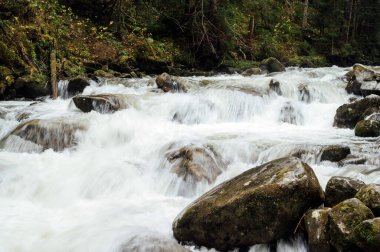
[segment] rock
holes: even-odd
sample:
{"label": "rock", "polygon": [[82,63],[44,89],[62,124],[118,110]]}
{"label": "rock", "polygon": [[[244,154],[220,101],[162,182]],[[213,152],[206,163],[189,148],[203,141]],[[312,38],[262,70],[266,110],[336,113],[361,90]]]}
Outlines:
{"label": "rock", "polygon": [[242,75],[245,76],[259,75],[262,74],[262,70],[259,68],[250,68],[242,72]]}
{"label": "rock", "polygon": [[323,161],[339,162],[340,161],[345,158],[351,153],[350,149],[348,146],[332,145],[331,146],[327,146],[322,148],[321,152],[321,156],[320,160]]}
{"label": "rock", "polygon": [[376,252],[380,251],[380,218],[376,218],[372,219],[366,220],[357,225],[354,230],[355,240],[356,245],[362,249],[363,251],[372,252]]}
{"label": "rock", "polygon": [[271,80],[269,84],[269,90],[278,94],[278,95],[282,95],[282,92],[280,87],[280,83],[278,81],[271,79]]}
{"label": "rock", "polygon": [[28,75],[22,76],[18,78],[17,79],[14,84],[14,88],[16,93],[16,98],[23,98],[36,99],[37,97],[49,95],[50,93],[49,88],[51,87],[47,85],[48,80],[47,82],[46,76],[45,76],[41,74],[36,74],[32,75]]}
{"label": "rock", "polygon": [[82,111],[87,113],[93,110],[102,113],[111,113],[123,109],[127,108],[127,105],[125,101],[125,97],[123,95],[111,94],[99,94],[97,95],[78,95],[73,97],[73,101],[76,107]]}
{"label": "rock", "polygon": [[[257,88],[248,86],[229,86],[231,85],[227,86],[220,87],[218,88],[223,88],[228,90],[241,92],[247,94],[255,96],[259,96],[263,97],[262,96],[267,93],[266,92]],[[213,88],[217,88],[219,87],[215,87]]]}
{"label": "rock", "polygon": [[82,93],[85,88],[90,85],[90,81],[88,78],[82,77],[74,77],[76,78],[69,79],[69,82],[67,87],[67,91],[68,97],[66,98],[72,97],[78,94]]}
{"label": "rock", "polygon": [[218,155],[210,148],[206,147],[187,146],[176,150],[167,152],[166,157],[170,164],[171,172],[175,173],[186,184],[180,184],[179,194],[185,196],[192,195],[195,188],[196,184],[200,182],[204,182],[210,184],[214,183],[216,179],[222,172],[225,166]]}
{"label": "rock", "polygon": [[363,202],[366,206],[370,208],[376,217],[380,217],[380,185],[376,184],[369,184],[367,185],[360,188],[360,189],[355,196],[355,198],[356,198]]}
{"label": "rock", "polygon": [[373,113],[365,118],[365,120],[370,120],[379,121],[380,123],[380,113],[375,113],[377,112]]}
{"label": "rock", "polygon": [[28,148],[27,144],[25,144],[25,140],[39,146],[31,146],[31,151],[41,151],[52,148],[55,151],[61,151],[66,148],[74,146],[76,143],[75,135],[77,131],[85,130],[85,126],[81,123],[71,121],[71,122],[66,119],[43,120],[37,119],[27,121],[20,124],[3,140],[2,145],[6,148],[12,151],[24,151],[23,147]]}
{"label": "rock", "polygon": [[353,93],[356,95],[360,95],[367,96],[373,94],[380,95],[380,72],[375,71],[375,70],[360,64],[356,64],[353,66],[353,70],[346,75],[348,82],[346,89],[348,93]]}
{"label": "rock", "polygon": [[164,73],[156,77],[156,81],[157,87],[165,92],[187,92],[191,87],[191,85],[189,81],[185,79],[180,77],[172,76],[166,73]]}
{"label": "rock", "polygon": [[361,187],[365,186],[365,183],[357,179],[347,177],[333,176],[335,177],[330,178],[326,186],[325,193],[325,206],[329,207],[334,206],[339,203],[347,199],[354,198],[356,194],[359,190]]}
{"label": "rock", "polygon": [[339,161],[338,164],[340,167],[348,165],[356,165],[365,164],[367,160],[365,158],[361,157],[354,156],[350,154],[345,158]]}
{"label": "rock", "polygon": [[311,98],[309,89],[307,85],[303,84],[301,84],[298,88],[299,96],[299,100],[304,102],[309,103],[311,102]]}
{"label": "rock", "polygon": [[203,195],[187,207],[176,219],[173,224],[174,238],[183,243],[193,243],[200,246],[212,247],[223,251],[234,248],[246,248],[255,244],[270,243],[293,233],[304,213],[307,209],[318,206],[323,202],[324,194],[313,171],[308,165],[293,157],[289,157],[276,160],[251,169],[228,181],[221,184]]}
{"label": "rock", "polygon": [[355,136],[364,137],[376,137],[380,136],[380,121],[370,120],[362,120],[358,122],[355,127]]}
{"label": "rock", "polygon": [[355,75],[353,75],[349,80],[347,85],[345,89],[350,94],[352,93],[356,95],[362,95],[361,89],[362,83],[358,81]]}
{"label": "rock", "polygon": [[122,245],[121,249],[117,251],[126,252],[192,252],[188,249],[187,249],[179,244],[174,240],[170,240],[166,238],[156,235],[151,236],[135,236],[129,239],[126,243]]}
{"label": "rock", "polygon": [[265,60],[261,63],[260,68],[263,71],[268,71],[268,73],[277,72],[282,72],[286,71],[285,68],[276,58],[271,57]]}
{"label": "rock", "polygon": [[112,78],[116,77],[114,75],[110,73],[100,69],[101,70],[96,70],[94,73],[94,75],[98,77],[108,78]]}
{"label": "rock", "polygon": [[341,106],[337,109],[336,114],[334,120],[334,126],[340,128],[349,128],[353,129],[358,122],[374,112],[374,110],[380,110],[380,96],[370,96],[363,99],[361,99],[349,104],[345,104]]}
{"label": "rock", "polygon": [[370,95],[380,95],[380,85],[379,81],[367,81],[362,84],[360,89],[363,96],[366,97]]}
{"label": "rock", "polygon": [[333,207],[329,213],[330,242],[333,247],[338,251],[351,251],[356,249],[354,231],[355,227],[365,220],[374,218],[373,214],[369,208],[364,205],[361,201],[355,198],[353,198],[344,201]]}
{"label": "rock", "polygon": [[305,227],[308,237],[309,252],[327,252],[331,251],[329,231],[328,219],[330,208],[324,208],[322,209],[312,209],[307,211],[305,215],[304,224],[305,222]]}
{"label": "rock", "polygon": [[295,108],[292,103],[288,102],[286,102],[280,111],[279,121],[282,122],[298,125],[302,125],[303,123],[303,117],[300,111]]}

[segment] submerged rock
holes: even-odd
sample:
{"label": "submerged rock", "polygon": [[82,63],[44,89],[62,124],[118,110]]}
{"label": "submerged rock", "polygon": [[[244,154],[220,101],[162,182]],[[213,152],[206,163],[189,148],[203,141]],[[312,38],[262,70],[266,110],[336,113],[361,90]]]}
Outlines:
{"label": "submerged rock", "polygon": [[352,103],[342,105],[337,109],[336,114],[334,120],[334,126],[340,128],[349,128],[353,129],[358,122],[376,111],[380,111],[380,96],[370,96],[363,99],[358,100]]}
{"label": "submerged rock", "polygon": [[269,84],[269,90],[278,94],[278,95],[282,95],[281,87],[280,86],[280,82],[277,81],[272,79]]}
{"label": "submerged rock", "polygon": [[293,233],[304,213],[309,208],[316,207],[323,203],[324,194],[312,169],[297,158],[290,157],[275,160],[258,167],[253,168],[230,180],[221,184],[203,195],[182,211],[173,224],[174,235],[177,240],[184,243],[193,243],[200,246],[212,247],[223,251],[234,248],[246,248],[255,244],[270,243]]}
{"label": "submerged rock", "polygon": [[368,185],[361,187],[359,191],[357,193],[355,197],[361,201],[368,207],[372,210],[376,217],[380,217],[380,185],[374,184],[368,184]]}
{"label": "submerged rock", "polygon": [[353,198],[359,190],[361,187],[365,186],[365,183],[357,179],[346,177],[335,176],[331,178],[330,179],[326,185],[325,194],[325,206],[331,207],[347,199]]}
{"label": "submerged rock", "polygon": [[[2,145],[7,149],[14,151],[42,151],[50,148],[56,151],[61,151],[66,148],[74,146],[76,143],[75,135],[77,131],[86,129],[82,123],[66,121],[66,119],[44,120],[36,119],[21,123],[2,141]],[[28,145],[25,141],[32,143]],[[24,149],[29,147],[31,149]]]}
{"label": "submerged rock", "polygon": [[187,249],[179,244],[174,240],[170,240],[164,237],[156,236],[135,236],[130,239],[121,247],[120,251],[123,252],[192,252],[188,249]]}
{"label": "submerged rock", "polygon": [[347,157],[351,152],[349,147],[348,146],[332,145],[331,146],[327,146],[322,148],[321,153],[321,161],[325,161],[338,162]]}
{"label": "submerged rock", "polygon": [[303,117],[301,112],[294,107],[292,103],[288,102],[286,102],[283,107],[282,107],[280,112],[279,121],[282,122],[298,125],[302,125],[303,123]]}
{"label": "submerged rock", "polygon": [[275,58],[271,57],[266,59],[261,63],[260,68],[263,71],[267,71],[268,73],[277,72],[282,72],[286,71],[285,68],[280,61],[279,61]]}
{"label": "submerged rock", "polygon": [[366,159],[362,157],[358,157],[350,154],[345,158],[339,161],[338,164],[339,166],[354,165],[365,164],[367,160]]}
{"label": "submerged rock", "polygon": [[162,73],[162,74],[156,77],[156,81],[157,87],[165,92],[186,92],[190,89],[192,85],[191,84],[187,79],[175,76],[172,76],[166,73]]}
{"label": "submerged rock", "polygon": [[179,194],[184,196],[191,195],[197,183],[204,182],[208,184],[214,183],[216,179],[222,172],[224,165],[219,156],[210,148],[206,147],[187,146],[176,150],[166,153],[166,157],[170,164],[171,172],[175,173],[184,183],[181,183],[179,191]]}
{"label": "submerged rock", "polygon": [[329,218],[330,238],[331,244],[336,250],[341,251],[351,251],[356,249],[355,240],[355,236],[354,231],[355,227],[365,220],[374,218],[374,216],[370,209],[364,205],[361,201],[355,198],[353,198],[344,201],[333,207],[329,213]]}
{"label": "submerged rock", "polygon": [[328,221],[329,212],[332,208],[325,208],[321,209],[312,209],[306,212],[305,217],[305,227],[308,237],[309,252],[326,252],[331,250],[330,241]]}
{"label": "submerged rock", "polygon": [[73,97],[73,101],[76,107],[82,111],[87,113],[93,110],[102,113],[111,113],[123,109],[127,108],[127,105],[125,101],[125,97],[123,95],[111,94],[99,94],[97,95],[78,95]]}
{"label": "submerged rock", "polygon": [[359,247],[364,251],[371,252],[376,252],[380,251],[380,218],[376,218],[372,219],[366,220],[357,225],[354,231],[355,239],[355,244]]}
{"label": "submerged rock", "polygon": [[249,68],[242,72],[242,75],[245,76],[259,75],[262,74],[263,71],[259,68]]}
{"label": "submerged rock", "polygon": [[299,96],[299,100],[304,102],[309,103],[311,102],[311,97],[309,89],[307,85],[305,84],[301,84],[298,88]]}
{"label": "submerged rock", "polygon": [[372,120],[362,120],[358,122],[355,127],[355,136],[364,137],[376,137],[380,136],[380,121]]}

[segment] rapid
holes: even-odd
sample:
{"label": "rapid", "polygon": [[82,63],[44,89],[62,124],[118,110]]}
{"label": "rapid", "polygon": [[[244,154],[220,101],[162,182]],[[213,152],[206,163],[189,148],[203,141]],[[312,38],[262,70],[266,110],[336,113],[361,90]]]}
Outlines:
{"label": "rapid", "polygon": [[[303,150],[301,159],[313,168],[323,189],[331,176],[347,176],[359,179],[367,183],[380,183],[380,139],[355,137],[353,130],[334,128],[333,123],[336,110],[340,105],[349,102],[350,97],[344,89],[346,84],[342,77],[349,69],[336,67],[308,69],[289,68],[283,73],[245,77],[238,74],[207,77],[185,77],[194,87],[186,93],[160,93],[155,86],[154,78],[129,79],[118,82],[101,79],[85,88],[84,94],[101,94],[108,93],[125,95],[128,108],[113,113],[83,112],[76,108],[65,89],[66,82],[60,81],[60,98],[41,102],[23,101],[0,101],[0,154],[0,251],[63,251],[108,251],[166,251],[159,248],[168,248],[176,251],[177,243],[172,234],[172,221],[188,204],[213,187],[255,166]],[[214,151],[223,162],[221,173],[214,182],[200,181],[185,181],[172,170],[166,153],[186,146],[208,147]],[[21,122],[32,119],[53,120],[68,124],[80,124],[80,130],[69,136],[74,138],[74,144],[66,148],[61,147],[44,149],[36,144],[17,138],[4,140]],[[351,153],[367,160],[365,165],[349,165],[340,167],[335,163],[320,160],[320,151],[323,146],[333,144],[346,145],[351,148]],[[307,246],[301,236],[291,241],[278,241],[278,251],[307,251]],[[280,81],[280,90],[269,90],[269,84],[272,79]],[[249,251],[269,251],[268,245],[256,245]],[[204,248],[186,247],[193,251],[216,251]],[[56,134],[65,136],[72,131],[68,128]],[[44,135],[44,141],[53,141],[50,135]]]}

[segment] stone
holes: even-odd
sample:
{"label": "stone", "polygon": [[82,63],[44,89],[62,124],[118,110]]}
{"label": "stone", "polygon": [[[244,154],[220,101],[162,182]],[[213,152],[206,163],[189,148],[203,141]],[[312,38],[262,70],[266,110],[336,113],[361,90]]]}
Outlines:
{"label": "stone", "polygon": [[259,75],[262,74],[262,70],[259,68],[249,68],[242,72],[242,75],[245,76]]}
{"label": "stone", "polygon": [[364,97],[368,96],[372,94],[380,95],[380,72],[376,71],[376,70],[366,66],[359,64],[355,64],[352,71],[347,74],[346,75],[348,82],[346,89],[348,93],[352,93],[356,95],[363,95]]}
{"label": "stone", "polygon": [[380,217],[380,185],[376,184],[369,184],[367,185],[360,188],[360,189],[355,196],[355,198],[356,198],[363,202],[366,206],[370,208],[376,217]]}
{"label": "stone", "polygon": [[166,73],[164,73],[156,77],[156,81],[157,87],[165,92],[187,92],[192,86],[190,82],[187,79],[175,76],[172,76]]}
{"label": "stone", "polygon": [[277,81],[273,79],[272,78],[269,84],[269,90],[278,94],[278,95],[282,95],[281,87],[280,86],[280,82]]}
{"label": "stone", "polygon": [[299,96],[299,100],[304,102],[309,103],[311,102],[311,97],[309,89],[307,85],[305,84],[301,84],[298,88]]}
{"label": "stone", "polygon": [[334,145],[329,145],[331,146],[326,146],[322,148],[321,152],[321,156],[320,160],[323,161],[339,162],[340,161],[348,156],[351,152],[349,147],[348,146]]}
{"label": "stone", "polygon": [[123,109],[127,108],[127,105],[125,101],[126,98],[122,95],[112,94],[98,94],[96,95],[78,95],[73,97],[73,101],[76,107],[82,111],[86,113],[92,111],[92,110],[96,111],[100,113],[111,113]]}
{"label": "stone", "polygon": [[327,252],[331,251],[328,220],[329,212],[332,208],[323,208],[321,209],[311,209],[306,212],[304,221],[305,227],[308,237],[309,252]]}
{"label": "stone", "polygon": [[369,252],[376,252],[380,251],[380,218],[376,218],[372,219],[366,220],[357,225],[354,230],[355,240],[355,244],[359,247],[364,251]]}
{"label": "stone", "polygon": [[335,176],[330,178],[330,179],[327,183],[325,191],[325,206],[330,207],[334,206],[347,199],[353,198],[359,190],[361,187],[365,186],[365,183],[360,180],[347,177]]}
{"label": "stone", "polygon": [[348,165],[356,165],[365,164],[367,162],[366,158],[362,157],[359,157],[349,154],[347,157],[339,161],[338,164],[340,167]]}
{"label": "stone", "polygon": [[361,201],[355,198],[351,198],[344,201],[333,207],[329,213],[330,242],[331,245],[338,251],[349,251],[356,250],[355,239],[354,231],[355,227],[365,220],[374,218],[374,216],[370,209],[364,205]]}
{"label": "stone", "polygon": [[75,77],[70,79],[67,87],[67,91],[68,97],[66,98],[72,97],[78,94],[82,93],[85,88],[90,85],[90,81],[88,78],[84,77]]}
{"label": "stone", "polygon": [[360,120],[356,125],[354,131],[355,129],[355,136],[362,137],[376,137],[380,136],[380,121],[370,120]]}
{"label": "stone", "polygon": [[277,72],[282,72],[286,71],[286,70],[282,63],[278,60],[275,58],[271,57],[267,59],[266,59],[261,63],[260,68],[263,71],[268,71],[268,73]]}
{"label": "stone", "polygon": [[180,242],[186,244],[192,243],[199,246],[204,246],[224,251],[235,248],[246,248],[255,244],[272,243],[293,233],[306,210],[321,205],[324,198],[324,194],[312,169],[296,157],[288,157],[286,158],[278,159],[251,169],[230,180],[223,183],[207,192],[184,209],[173,223],[173,229],[174,237]]}
{"label": "stone", "polygon": [[122,245],[119,251],[124,252],[191,252],[190,250],[184,247],[179,244],[174,240],[169,240],[168,238],[162,237],[158,235],[151,235],[147,236],[135,236],[129,239],[126,243]]}
{"label": "stone", "polygon": [[279,121],[281,122],[288,123],[296,125],[302,125],[303,123],[303,116],[299,110],[295,108],[291,102],[286,102],[283,106],[280,111]]}
{"label": "stone", "polygon": [[359,121],[364,119],[366,116],[371,115],[375,111],[380,109],[380,96],[373,95],[362,99],[358,100],[352,103],[342,105],[337,109],[336,114],[334,120],[334,126],[340,128],[349,128],[353,129]]}

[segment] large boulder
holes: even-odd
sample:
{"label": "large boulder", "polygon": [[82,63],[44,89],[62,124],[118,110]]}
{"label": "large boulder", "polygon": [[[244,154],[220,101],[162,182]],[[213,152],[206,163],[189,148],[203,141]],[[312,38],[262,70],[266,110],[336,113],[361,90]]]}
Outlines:
{"label": "large boulder", "polygon": [[78,95],[72,98],[75,105],[78,108],[82,111],[87,113],[93,110],[102,113],[111,113],[123,109],[127,108],[126,99],[123,95],[111,94],[99,94],[97,95]]}
{"label": "large boulder", "polygon": [[355,241],[356,245],[362,249],[363,251],[372,252],[376,252],[380,251],[380,218],[376,218],[372,219],[366,220],[357,225],[354,231],[355,237]]}
{"label": "large boulder", "polygon": [[321,156],[320,160],[323,161],[339,162],[340,161],[348,156],[351,152],[349,147],[348,146],[334,145],[329,145],[331,146],[326,146],[321,149]]}
{"label": "large boulder", "polygon": [[349,128],[353,129],[357,123],[361,120],[365,119],[365,117],[370,115],[376,111],[380,111],[380,96],[374,96],[370,96],[363,99],[358,100],[352,103],[342,105],[337,109],[336,114],[334,120],[334,126],[341,128]]}
{"label": "large boulder", "polygon": [[365,220],[374,218],[374,216],[370,209],[364,205],[361,201],[355,198],[353,198],[344,201],[333,207],[329,213],[330,242],[333,247],[338,251],[350,251],[356,249],[354,231],[355,227]]}
{"label": "large boulder", "polygon": [[309,252],[326,252],[330,251],[330,239],[329,232],[328,219],[330,208],[324,208],[320,209],[312,209],[306,212],[304,221],[306,230],[308,237]]}
{"label": "large boulder", "polygon": [[200,246],[212,247],[223,251],[234,248],[246,248],[255,244],[270,243],[293,233],[306,210],[321,205],[324,198],[324,194],[312,169],[296,157],[289,157],[276,160],[251,169],[230,180],[223,183],[206,193],[191,204],[177,217],[173,224],[174,237],[181,243],[193,243]]}
{"label": "large boulder", "polygon": [[266,59],[261,63],[260,68],[263,71],[267,71],[268,73],[277,72],[282,72],[286,71],[285,68],[281,62],[275,58],[271,57]]}
{"label": "large boulder", "polygon": [[65,119],[61,119],[45,120],[35,119],[33,120],[27,121],[20,124],[3,140],[1,145],[5,148],[14,151],[42,151],[50,148],[56,151],[61,151],[66,148],[74,146],[76,143],[76,132],[85,130],[85,124]]}
{"label": "large boulder", "polygon": [[360,200],[368,207],[372,210],[376,217],[380,217],[380,185],[376,184],[368,184],[368,185],[361,187],[359,191],[357,193],[355,197],[356,198]]}
{"label": "large boulder", "polygon": [[335,176],[331,178],[330,179],[327,183],[325,191],[325,206],[334,206],[339,203],[347,199],[353,198],[359,190],[361,187],[365,186],[365,183],[357,179],[346,177]]}
{"label": "large boulder", "polygon": [[363,65],[359,64],[355,64],[352,71],[347,74],[348,83],[346,89],[348,93],[353,93],[356,95],[360,95],[367,96],[373,94],[380,95],[380,72]]}
{"label": "large boulder", "polygon": [[67,98],[72,97],[78,94],[82,93],[85,88],[90,85],[90,81],[88,78],[84,77],[75,77],[68,80],[68,81],[66,93],[67,93]]}
{"label": "large boulder", "polygon": [[180,195],[187,196],[191,196],[194,194],[197,184],[202,183],[210,184],[214,183],[216,179],[223,171],[225,164],[212,148],[205,146],[194,146],[190,145],[179,149],[171,150],[166,153],[166,159],[168,160],[171,171],[177,175],[180,179],[176,186]]}
{"label": "large boulder", "polygon": [[170,75],[166,73],[162,73],[162,74],[156,77],[156,81],[157,87],[165,92],[187,92],[192,86],[192,85],[187,79],[180,77]]}
{"label": "large boulder", "polygon": [[355,136],[364,137],[376,137],[380,136],[380,121],[372,120],[360,120],[356,125],[354,131],[355,129]]}

